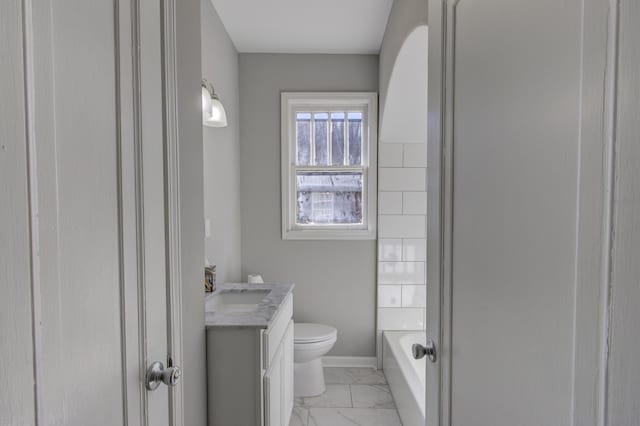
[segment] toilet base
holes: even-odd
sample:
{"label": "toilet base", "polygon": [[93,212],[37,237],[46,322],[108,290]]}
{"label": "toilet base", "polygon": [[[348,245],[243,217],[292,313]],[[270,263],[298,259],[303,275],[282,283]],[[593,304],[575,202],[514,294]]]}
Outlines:
{"label": "toilet base", "polygon": [[310,397],[319,395],[325,392],[326,388],[325,383],[322,365],[321,358],[316,358],[318,359],[303,363],[294,363],[294,393],[295,397]]}

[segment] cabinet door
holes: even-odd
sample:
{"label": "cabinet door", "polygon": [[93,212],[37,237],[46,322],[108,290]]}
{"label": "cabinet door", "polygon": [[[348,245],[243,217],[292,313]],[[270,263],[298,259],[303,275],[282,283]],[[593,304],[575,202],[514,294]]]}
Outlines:
{"label": "cabinet door", "polygon": [[283,423],[282,408],[282,397],[283,375],[282,361],[283,349],[281,345],[271,361],[269,370],[265,373],[264,380],[265,426],[281,426]]}
{"label": "cabinet door", "polygon": [[291,319],[283,339],[282,345],[283,349],[282,364],[282,416],[283,426],[287,426],[289,422],[293,407],[294,399],[294,323]]}

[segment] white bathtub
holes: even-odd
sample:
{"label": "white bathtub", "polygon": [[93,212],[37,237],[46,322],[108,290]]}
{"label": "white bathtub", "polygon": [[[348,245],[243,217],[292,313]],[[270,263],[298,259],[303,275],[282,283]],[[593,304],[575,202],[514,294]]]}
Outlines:
{"label": "white bathtub", "polygon": [[397,407],[403,426],[425,426],[425,402],[426,358],[419,360],[413,359],[411,349],[413,343],[426,344],[426,336],[424,332],[383,332],[383,368]]}

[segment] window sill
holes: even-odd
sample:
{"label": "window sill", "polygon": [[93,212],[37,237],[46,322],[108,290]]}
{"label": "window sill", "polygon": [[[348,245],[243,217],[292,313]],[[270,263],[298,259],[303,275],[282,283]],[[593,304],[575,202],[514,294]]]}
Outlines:
{"label": "window sill", "polygon": [[307,229],[296,229],[292,230],[287,230],[283,231],[282,238],[284,240],[376,240],[376,231],[373,229],[357,229],[343,230],[333,229],[329,230]]}

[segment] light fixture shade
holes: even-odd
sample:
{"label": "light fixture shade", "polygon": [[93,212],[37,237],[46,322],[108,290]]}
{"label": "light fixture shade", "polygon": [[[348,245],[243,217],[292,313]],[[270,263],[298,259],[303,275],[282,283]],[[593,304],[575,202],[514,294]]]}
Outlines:
{"label": "light fixture shade", "polygon": [[209,118],[204,121],[204,125],[212,127],[227,127],[227,120],[226,113],[224,107],[218,98],[214,96],[211,100],[210,118]]}
{"label": "light fixture shade", "polygon": [[202,89],[202,103],[203,125],[210,127],[227,127],[227,119],[224,107],[217,96],[213,87],[206,79],[202,79],[201,85]]}
{"label": "light fixture shade", "polygon": [[203,123],[206,123],[207,120],[211,119],[211,114],[212,102],[211,95],[208,90],[208,89],[203,86],[202,89],[202,115]]}

